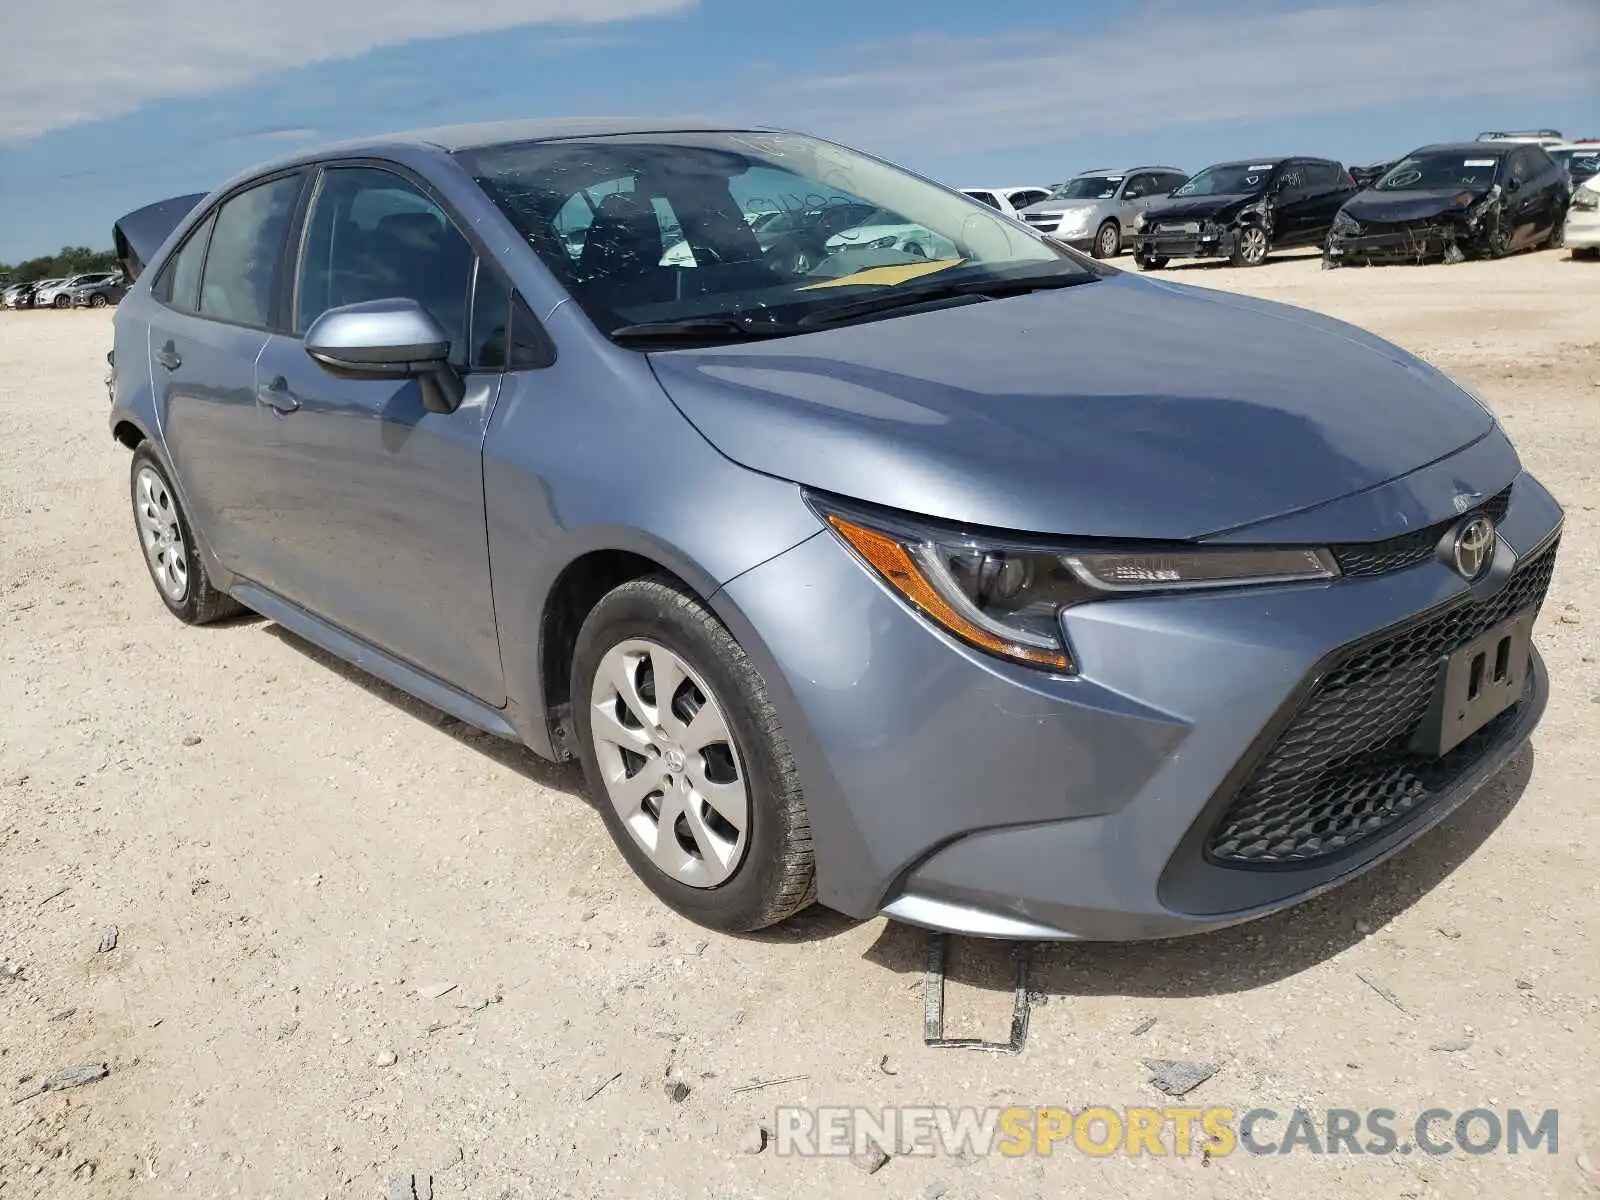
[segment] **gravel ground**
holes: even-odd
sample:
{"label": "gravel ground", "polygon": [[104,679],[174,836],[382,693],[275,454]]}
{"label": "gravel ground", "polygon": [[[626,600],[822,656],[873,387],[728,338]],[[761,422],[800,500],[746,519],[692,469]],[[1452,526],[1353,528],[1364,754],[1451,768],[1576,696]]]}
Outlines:
{"label": "gravel ground", "polygon": [[[1176,943],[1044,948],[1034,958],[1034,985],[1045,995],[1020,1058],[928,1049],[921,1044],[923,936],[880,920],[854,924],[819,908],[766,937],[717,937],[673,917],[627,871],[581,792],[578,775],[463,727],[255,619],[196,631],[165,614],[136,551],[126,499],[126,453],[106,435],[107,313],[0,313],[0,934],[0,1196],[897,1197],[1512,1197],[1600,1195],[1600,955],[1596,955],[1600,699],[1595,453],[1600,441],[1600,266],[1546,251],[1498,263],[1322,272],[1314,259],[1275,261],[1261,269],[1175,268],[1162,277],[1266,295],[1359,322],[1477,384],[1569,515],[1563,556],[1536,636],[1551,665],[1554,698],[1533,746],[1465,809],[1394,862],[1299,910],[1225,933]],[[1233,1107],[1395,1109],[1403,1126],[1425,1107],[1560,1110],[1558,1152],[1486,1155],[1090,1157],[1071,1149],[1026,1158],[896,1156],[870,1177],[850,1162],[740,1152],[779,1104],[1170,1104],[1148,1084],[1145,1059],[1208,1060],[1219,1069],[1182,1102]],[[1005,947],[962,941],[951,945],[950,1032],[1003,1037],[1011,1000]],[[60,1069],[101,1064],[109,1075],[27,1098]]]}

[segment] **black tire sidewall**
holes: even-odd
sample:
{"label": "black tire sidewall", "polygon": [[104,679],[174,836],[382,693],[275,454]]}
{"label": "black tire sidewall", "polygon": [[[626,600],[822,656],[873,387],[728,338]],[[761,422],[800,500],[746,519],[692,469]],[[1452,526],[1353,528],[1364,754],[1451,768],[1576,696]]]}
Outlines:
{"label": "black tire sidewall", "polygon": [[1115,221],[1109,220],[1103,222],[1097,230],[1091,249],[1091,256],[1098,259],[1107,259],[1115,256],[1121,245],[1114,245],[1110,251],[1104,250],[1103,245],[1108,231],[1115,232],[1116,241],[1120,244],[1120,233]]}
{"label": "black tire sidewall", "polygon": [[[169,474],[157,456],[142,444],[133,453],[129,474],[130,508],[141,558],[158,596],[171,612],[186,622],[195,623],[199,620],[199,594],[201,590],[202,570],[193,534],[188,519]],[[143,536],[138,517],[138,475],[145,466],[159,474],[171,501],[182,538],[189,570],[187,587],[182,603],[174,603],[156,578],[143,544]]]}
{"label": "black tire sidewall", "polygon": [[[779,865],[784,846],[781,815],[784,776],[775,749],[751,715],[767,702],[752,664],[715,617],[685,592],[658,578],[621,587],[602,599],[584,622],[575,646],[572,675],[572,716],[588,788],[616,844],[640,879],[664,902],[702,924],[728,931],[745,931],[758,927],[780,876]],[[590,717],[590,696],[595,674],[607,650],[631,638],[656,642],[682,657],[710,687],[724,714],[748,786],[751,808],[744,858],[729,881],[712,888],[694,888],[666,876],[635,841],[611,802],[595,754]],[[688,610],[675,596],[689,600]]]}

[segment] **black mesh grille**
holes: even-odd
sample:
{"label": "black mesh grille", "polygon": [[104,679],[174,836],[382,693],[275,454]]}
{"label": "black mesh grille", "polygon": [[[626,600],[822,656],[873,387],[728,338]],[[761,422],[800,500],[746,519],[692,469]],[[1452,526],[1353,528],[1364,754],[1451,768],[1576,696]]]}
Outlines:
{"label": "black mesh grille", "polygon": [[[1468,514],[1378,542],[1347,544],[1333,547],[1333,551],[1343,575],[1356,577],[1380,575],[1417,565],[1429,559],[1446,533]],[[1512,488],[1508,488],[1466,513],[1487,515],[1498,524],[1503,520],[1509,508]]]}
{"label": "black mesh grille", "polygon": [[1424,807],[1472,765],[1516,719],[1522,704],[1515,705],[1440,759],[1407,753],[1407,746],[1427,712],[1442,658],[1511,616],[1541,606],[1552,575],[1557,547],[1554,543],[1516,568],[1506,587],[1486,601],[1466,601],[1353,652],[1332,667],[1249,776],[1209,838],[1206,852],[1213,861],[1233,866],[1302,865],[1339,853],[1385,830]]}

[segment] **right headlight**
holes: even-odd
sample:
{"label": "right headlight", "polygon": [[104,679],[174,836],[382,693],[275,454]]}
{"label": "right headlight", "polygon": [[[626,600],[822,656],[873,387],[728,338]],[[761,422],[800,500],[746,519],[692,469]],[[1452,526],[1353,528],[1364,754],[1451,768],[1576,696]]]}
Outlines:
{"label": "right headlight", "polygon": [[1351,235],[1360,233],[1360,224],[1341,209],[1333,219],[1332,228],[1333,232],[1343,235]]}
{"label": "right headlight", "polygon": [[915,520],[869,514],[813,497],[810,501],[837,537],[904,600],[939,627],[968,644],[1002,658],[1065,675],[1077,671],[1060,625],[1063,608],[1115,595],[1329,580],[1340,573],[1329,550],[1306,547],[1274,548],[1131,545],[1105,549],[1052,548],[925,527]]}
{"label": "right headlight", "polygon": [[1590,210],[1600,209],[1600,193],[1585,187],[1580,187],[1574,191],[1571,202],[1571,207],[1575,209]]}
{"label": "right headlight", "polygon": [[1148,212],[1142,211],[1135,216],[1133,223],[1133,228],[1135,232],[1141,232],[1145,229],[1149,222]]}

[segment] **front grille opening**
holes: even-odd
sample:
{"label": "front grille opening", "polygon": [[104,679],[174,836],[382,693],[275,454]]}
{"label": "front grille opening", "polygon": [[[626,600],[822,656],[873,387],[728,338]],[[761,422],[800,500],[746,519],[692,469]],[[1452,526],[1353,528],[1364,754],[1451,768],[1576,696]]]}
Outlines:
{"label": "front grille opening", "polygon": [[1552,577],[1558,542],[1519,566],[1501,592],[1484,601],[1468,600],[1354,651],[1329,670],[1248,776],[1207,841],[1206,856],[1224,867],[1308,865],[1348,850],[1410,818],[1444,793],[1516,724],[1523,702],[1513,705],[1442,758],[1424,758],[1406,750],[1426,714],[1442,661],[1448,654],[1513,615],[1541,606]]}

